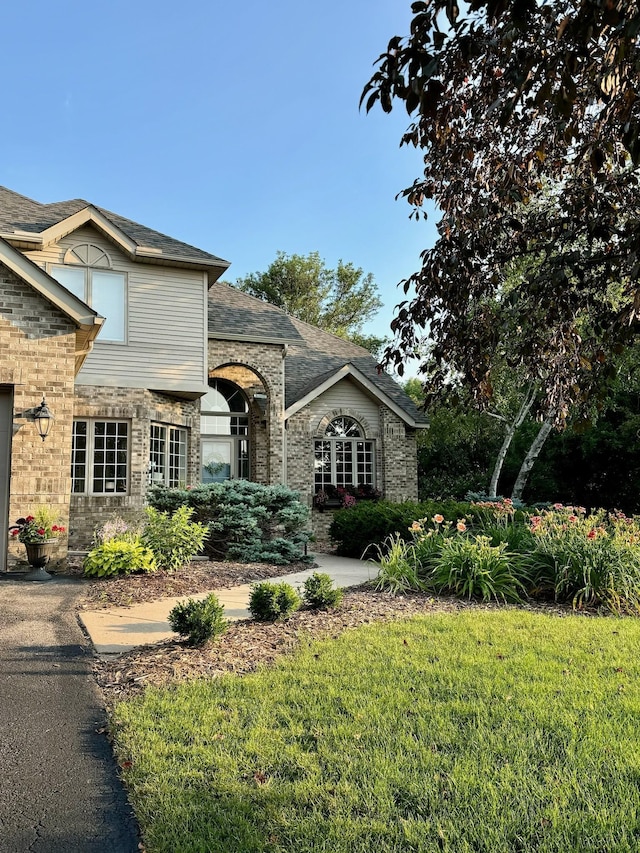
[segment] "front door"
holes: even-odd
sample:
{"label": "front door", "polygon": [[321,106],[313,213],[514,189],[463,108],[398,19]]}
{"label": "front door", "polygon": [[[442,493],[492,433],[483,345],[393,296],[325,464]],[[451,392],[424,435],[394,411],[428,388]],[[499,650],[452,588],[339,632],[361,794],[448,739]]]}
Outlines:
{"label": "front door", "polygon": [[9,488],[11,465],[11,450],[13,419],[13,395],[11,389],[0,387],[0,571],[6,571],[6,565],[8,536]]}

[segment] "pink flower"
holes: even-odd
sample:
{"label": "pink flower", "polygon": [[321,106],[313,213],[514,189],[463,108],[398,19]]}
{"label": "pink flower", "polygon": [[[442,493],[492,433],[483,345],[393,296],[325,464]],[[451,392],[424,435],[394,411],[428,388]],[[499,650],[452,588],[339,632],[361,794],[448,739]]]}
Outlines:
{"label": "pink flower", "polygon": [[571,515],[568,517],[568,521],[574,523],[578,521],[578,517],[575,515]]}
{"label": "pink flower", "polygon": [[587,538],[591,540],[595,539],[596,537],[596,531],[593,529],[591,529],[587,535]]}
{"label": "pink flower", "polygon": [[552,506],[553,509],[558,510],[559,510],[563,508],[563,504],[561,503],[554,503]]}
{"label": "pink flower", "polygon": [[432,521],[437,524],[439,524],[443,523],[444,519],[442,515],[438,513],[433,516]]}
{"label": "pink flower", "polygon": [[456,529],[460,532],[464,532],[467,529],[464,518],[460,520],[459,519],[456,525]]}

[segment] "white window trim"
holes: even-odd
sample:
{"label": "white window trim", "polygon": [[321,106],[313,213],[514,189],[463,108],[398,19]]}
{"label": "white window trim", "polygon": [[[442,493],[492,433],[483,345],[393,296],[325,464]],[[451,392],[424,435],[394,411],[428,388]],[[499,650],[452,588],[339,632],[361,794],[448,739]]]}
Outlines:
{"label": "white window trim", "polygon": [[[92,275],[94,271],[101,274],[110,275],[119,275],[123,280],[123,339],[108,338],[108,325],[106,324],[93,345],[105,344],[117,346],[127,345],[129,321],[128,308],[129,301],[128,297],[129,287],[127,272],[110,268],[85,266],[78,262],[71,264],[47,264],[47,272],[58,282],[55,273],[56,269],[66,267],[83,270],[85,279],[84,284],[84,296],[80,297],[89,307],[93,307],[92,300]],[[110,318],[106,317],[107,323]]]}
{"label": "white window trim", "polygon": [[[86,439],[87,443],[84,482],[84,487],[83,491],[72,491],[72,495],[80,495],[100,497],[126,496],[130,494],[131,478],[131,468],[130,464],[131,454],[131,422],[125,419],[93,418],[74,417],[74,424],[82,422],[87,424]],[[115,488],[118,477],[114,481],[114,490],[93,491],[95,456],[95,425],[100,423],[115,423],[127,425],[126,469],[125,478],[125,488],[122,492]],[[72,456],[71,487],[73,489],[75,481]]]}
{"label": "white window trim", "polygon": [[[149,436],[150,441],[149,452],[149,485],[162,484],[172,487],[179,487],[182,482],[185,486],[187,481],[188,463],[189,431],[184,427],[156,422],[151,422]],[[184,466],[182,470],[178,470],[178,477],[171,477],[171,458],[170,453],[172,432],[176,432],[182,437],[184,446]],[[163,458],[160,467],[152,457],[155,453],[152,446],[152,433],[153,429],[162,430],[164,445]]]}

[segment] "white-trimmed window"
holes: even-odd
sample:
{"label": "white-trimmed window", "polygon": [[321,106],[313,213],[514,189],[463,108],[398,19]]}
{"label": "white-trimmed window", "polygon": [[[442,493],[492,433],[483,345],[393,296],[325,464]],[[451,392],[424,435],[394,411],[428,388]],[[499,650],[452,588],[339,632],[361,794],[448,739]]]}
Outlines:
{"label": "white-trimmed window", "polygon": [[184,487],[187,477],[187,429],[157,424],[151,424],[150,435],[150,461],[149,468],[151,484],[163,484],[171,488]]}
{"label": "white-trimmed window", "polygon": [[330,485],[340,489],[350,486],[373,486],[375,481],[374,462],[375,458],[374,441],[366,440],[362,428],[353,418],[343,416],[333,419],[328,425],[323,438],[315,441],[315,485],[316,491]]}
{"label": "white-trimmed window", "polygon": [[73,425],[72,456],[72,492],[76,494],[93,494],[97,495],[124,494],[128,493],[129,461],[129,425],[128,421],[76,420]]}
{"label": "white-trimmed window", "polygon": [[246,396],[240,387],[225,379],[212,379],[209,392],[201,398],[201,458],[202,462],[201,479],[203,483],[224,481],[230,479],[250,479],[249,432],[249,406]]}
{"label": "white-trimmed window", "polygon": [[52,277],[106,318],[99,337],[99,341],[125,342],[126,338],[126,277],[124,273],[112,271],[110,258],[101,248],[90,244],[81,244],[66,252],[64,266],[51,266],[50,273]]}

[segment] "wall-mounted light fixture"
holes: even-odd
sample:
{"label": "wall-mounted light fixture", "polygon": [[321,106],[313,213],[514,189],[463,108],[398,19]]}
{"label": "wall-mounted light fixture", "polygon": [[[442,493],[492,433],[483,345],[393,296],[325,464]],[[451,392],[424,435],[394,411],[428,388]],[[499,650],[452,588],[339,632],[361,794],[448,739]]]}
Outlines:
{"label": "wall-mounted light fixture", "polygon": [[[51,429],[54,418],[53,414],[47,405],[44,394],[43,393],[42,401],[38,406],[15,414],[13,418],[22,419],[34,422],[39,435],[44,441]],[[14,421],[13,426],[13,434],[16,434],[22,425]]]}
{"label": "wall-mounted light fixture", "polygon": [[43,441],[44,441],[50,431],[54,417],[52,413],[46,404],[45,397],[43,393],[42,403],[34,410],[33,416],[38,432]]}

